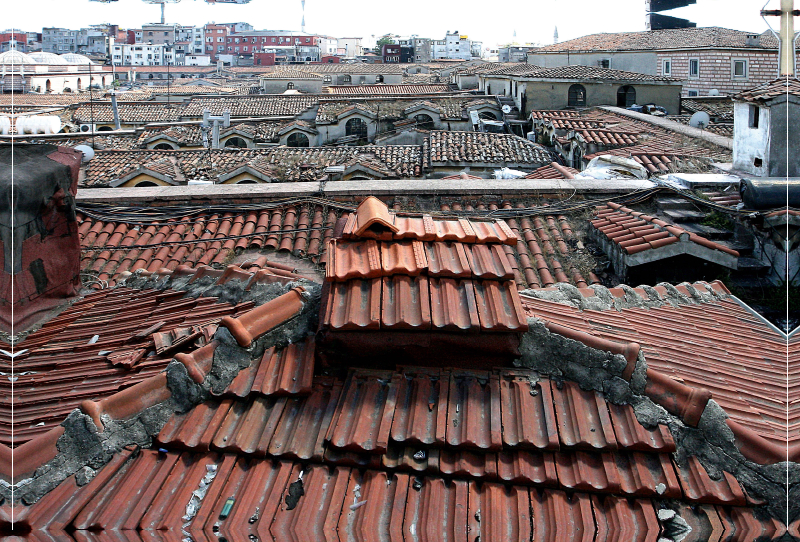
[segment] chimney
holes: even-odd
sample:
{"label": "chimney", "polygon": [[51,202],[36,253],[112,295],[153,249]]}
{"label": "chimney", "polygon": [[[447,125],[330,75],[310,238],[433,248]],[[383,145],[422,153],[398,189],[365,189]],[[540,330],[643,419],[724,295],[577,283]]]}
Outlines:
{"label": "chimney", "polygon": [[75,200],[79,167],[83,156],[80,151],[55,145],[3,144],[0,148],[0,254],[2,258],[0,273],[0,331],[16,335],[32,326],[45,317],[46,313],[78,294],[81,287],[80,276],[80,244],[76,219]]}
{"label": "chimney", "polygon": [[759,47],[761,44],[761,34],[746,34],[746,46],[751,47]]}

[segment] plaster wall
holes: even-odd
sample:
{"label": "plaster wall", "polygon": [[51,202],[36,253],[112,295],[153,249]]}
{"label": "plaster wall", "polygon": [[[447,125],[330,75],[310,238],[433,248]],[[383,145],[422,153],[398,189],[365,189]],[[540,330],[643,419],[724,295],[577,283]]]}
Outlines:
{"label": "plaster wall", "polygon": [[767,152],[769,177],[800,177],[800,138],[797,134],[797,128],[800,124],[800,97],[790,95],[788,100],[784,97],[778,98],[770,108],[770,144]]}
{"label": "plaster wall", "polygon": [[657,53],[649,51],[635,52],[613,52],[561,53],[538,53],[534,51],[527,54],[527,63],[533,65],[547,68],[574,65],[598,67],[601,60],[610,59],[609,69],[629,71],[651,75],[657,75]]}
{"label": "plaster wall", "polygon": [[293,89],[303,93],[314,94],[322,93],[322,79],[261,79],[260,85],[265,94],[280,94],[287,91],[289,83],[293,83]]}
{"label": "plaster wall", "polygon": [[[737,101],[734,105],[734,129],[733,168],[753,175],[768,176],[768,158],[770,154],[770,120],[771,116],[769,108],[759,107],[760,112],[759,127],[754,129],[749,126],[750,110],[750,104]],[[753,162],[757,159],[762,160],[762,166],[757,168]]]}

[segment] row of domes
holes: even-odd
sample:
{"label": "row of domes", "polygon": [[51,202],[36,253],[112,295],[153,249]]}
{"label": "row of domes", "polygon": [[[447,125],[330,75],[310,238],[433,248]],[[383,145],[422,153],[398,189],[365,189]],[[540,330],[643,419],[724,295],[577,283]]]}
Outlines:
{"label": "row of domes", "polygon": [[0,65],[8,66],[13,65],[80,65],[95,64],[87,56],[74,53],[67,53],[60,55],[53,53],[39,51],[28,54],[13,49],[0,54]]}

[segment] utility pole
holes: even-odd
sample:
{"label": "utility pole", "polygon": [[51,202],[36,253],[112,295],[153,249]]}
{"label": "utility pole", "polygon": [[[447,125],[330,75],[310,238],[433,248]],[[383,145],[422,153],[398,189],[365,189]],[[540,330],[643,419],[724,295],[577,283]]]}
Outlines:
{"label": "utility pole", "polygon": [[776,33],[768,22],[767,23],[773,33],[779,41],[779,71],[781,76],[795,77],[795,45],[797,36],[794,30],[794,17],[800,16],[800,10],[794,9],[794,0],[781,0],[781,8],[778,10],[761,10],[762,17],[771,16],[779,16],[781,19],[781,27],[780,34]]}
{"label": "utility pole", "polygon": [[[219,149],[220,125],[220,121],[224,127],[230,127],[230,110],[224,110],[222,116],[212,116],[210,110],[206,109],[203,113],[202,129],[203,137],[203,143],[206,148],[215,149]],[[212,130],[212,140],[211,145],[209,148],[208,135],[208,131],[210,127]]]}

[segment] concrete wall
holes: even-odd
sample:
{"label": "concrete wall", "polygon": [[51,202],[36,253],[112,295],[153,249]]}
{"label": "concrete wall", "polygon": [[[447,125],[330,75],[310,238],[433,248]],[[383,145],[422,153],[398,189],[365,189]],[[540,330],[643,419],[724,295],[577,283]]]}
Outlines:
{"label": "concrete wall", "polygon": [[260,80],[260,86],[266,94],[280,94],[286,91],[288,83],[293,83],[294,90],[305,93],[314,94],[322,92],[322,79],[269,79],[265,78]]}
{"label": "concrete wall", "polygon": [[288,139],[292,134],[297,133],[302,133],[308,138],[310,147],[314,147],[319,146],[319,135],[315,134],[299,129],[293,129],[280,136],[279,141],[279,145],[288,145]]}
{"label": "concrete wall", "polygon": [[377,126],[374,119],[358,114],[353,114],[341,119],[338,124],[320,125],[316,127],[319,133],[318,140],[318,145],[324,145],[325,143],[334,141],[346,136],[346,124],[349,119],[356,117],[361,118],[367,125],[367,136],[369,141],[373,141],[377,132]]}
{"label": "concrete wall", "polygon": [[547,54],[533,52],[527,54],[527,63],[543,67],[557,67],[571,65],[577,65],[598,67],[598,61],[605,59],[611,59],[610,68],[618,70],[630,71],[652,75],[657,75],[657,54],[651,51],[641,52],[608,52],[586,53],[555,53]]}
{"label": "concrete wall", "polygon": [[[768,168],[770,177],[800,177],[800,139],[797,135],[796,129],[800,124],[800,98],[790,94],[788,103],[785,97],[777,98],[775,104],[770,107],[770,141],[768,155],[769,161]],[[787,140],[787,106],[788,108],[788,116],[789,136]],[[788,154],[788,173],[787,170],[787,152]]]}
{"label": "concrete wall", "polygon": [[[759,128],[749,128],[750,103],[736,102],[734,106],[734,133],[733,168],[753,175],[762,176],[768,176],[768,158],[770,154],[770,122],[771,116],[769,108],[761,107],[760,111]],[[762,167],[756,167],[753,162],[757,158],[761,159],[763,163]]]}
{"label": "concrete wall", "polygon": [[[568,93],[570,86],[575,82],[537,81],[529,81],[518,83],[516,101],[519,107],[523,90],[527,98],[525,110],[520,113],[526,118],[534,109],[562,109],[568,107]],[[656,84],[636,83],[631,85],[636,89],[636,104],[656,103],[666,108],[669,114],[673,115],[678,114],[680,106],[680,84]],[[586,90],[586,106],[590,107],[602,105],[617,105],[617,92],[624,83],[603,83],[586,81],[581,83]],[[491,85],[492,93],[502,82],[494,79],[486,79],[487,85]],[[510,88],[510,81],[506,81],[506,86]]]}

